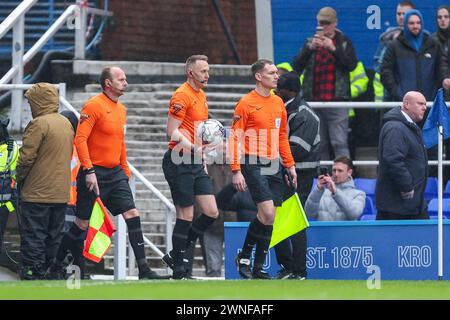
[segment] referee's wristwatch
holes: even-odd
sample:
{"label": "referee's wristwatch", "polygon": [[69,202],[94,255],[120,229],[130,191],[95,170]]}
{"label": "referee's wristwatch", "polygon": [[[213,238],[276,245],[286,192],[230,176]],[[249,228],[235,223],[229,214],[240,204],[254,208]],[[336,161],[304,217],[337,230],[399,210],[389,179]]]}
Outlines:
{"label": "referee's wristwatch", "polygon": [[90,167],[92,168],[88,168],[84,171],[86,171],[86,175],[89,174],[95,173],[95,171],[94,167]]}

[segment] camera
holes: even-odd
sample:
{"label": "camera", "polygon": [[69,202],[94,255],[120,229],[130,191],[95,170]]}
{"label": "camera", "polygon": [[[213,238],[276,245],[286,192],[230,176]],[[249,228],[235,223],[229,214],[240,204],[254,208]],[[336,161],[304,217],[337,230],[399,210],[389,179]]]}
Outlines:
{"label": "camera", "polygon": [[321,175],[328,175],[328,170],[326,166],[320,166],[318,169],[318,173],[319,177]]}

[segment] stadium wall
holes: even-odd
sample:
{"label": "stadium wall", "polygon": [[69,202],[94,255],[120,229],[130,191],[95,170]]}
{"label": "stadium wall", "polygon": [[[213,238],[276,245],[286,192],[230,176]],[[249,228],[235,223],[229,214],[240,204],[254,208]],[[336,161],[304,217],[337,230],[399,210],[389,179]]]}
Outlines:
{"label": "stadium wall", "polygon": [[[212,1],[196,0],[136,0],[132,2],[117,0],[109,0],[109,10],[114,11],[114,18],[105,31],[101,47],[102,60],[123,60],[184,62],[189,55],[196,54],[205,54],[209,56],[211,64],[236,64],[217,15],[213,9]],[[256,40],[256,29],[254,0],[239,1],[225,0],[219,0],[218,2],[234,39],[243,64],[250,64],[257,59]]]}

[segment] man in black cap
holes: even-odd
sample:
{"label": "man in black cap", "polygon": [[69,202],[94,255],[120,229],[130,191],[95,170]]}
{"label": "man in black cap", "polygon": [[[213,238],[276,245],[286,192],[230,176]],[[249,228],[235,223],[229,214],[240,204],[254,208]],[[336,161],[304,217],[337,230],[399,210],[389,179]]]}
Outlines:
{"label": "man in black cap", "polygon": [[[294,71],[282,74],[278,80],[276,94],[281,97],[285,105],[287,111],[288,123],[287,127],[289,143],[295,162],[296,171],[299,183],[297,185],[297,192],[302,203],[305,203],[312,186],[313,180],[317,175],[317,169],[319,165],[320,153],[320,122],[319,118],[309,106],[300,94],[301,88],[298,74]],[[279,279],[306,279],[306,229],[275,245],[275,249],[278,262],[282,267],[278,275]],[[292,195],[292,191],[285,191],[285,199]]]}

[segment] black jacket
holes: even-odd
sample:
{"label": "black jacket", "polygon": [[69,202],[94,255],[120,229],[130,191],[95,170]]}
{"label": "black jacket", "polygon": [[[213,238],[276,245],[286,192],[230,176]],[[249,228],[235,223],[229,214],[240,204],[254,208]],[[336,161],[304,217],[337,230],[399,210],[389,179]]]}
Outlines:
{"label": "black jacket", "polygon": [[390,44],[384,56],[381,68],[381,80],[383,85],[394,101],[402,101],[404,95],[409,91],[419,91],[424,95],[427,101],[433,101],[437,92],[437,90],[440,86],[439,81],[440,78],[439,73],[440,50],[439,45],[426,34],[424,33],[423,38],[423,42],[419,52],[413,49],[402,34]]}
{"label": "black jacket", "polygon": [[292,154],[296,163],[296,169],[310,169],[315,168],[318,166],[320,159],[320,135],[319,131],[320,127],[320,122],[319,118],[302,97],[298,95],[297,97],[286,106],[288,121],[287,123],[289,142]]}
{"label": "black jacket", "polygon": [[[358,62],[353,45],[350,39],[343,34],[340,30],[336,30],[336,50],[333,54],[336,60],[335,69],[335,90],[334,94],[337,100],[351,100],[349,74],[356,66]],[[314,67],[315,63],[315,57],[316,51],[309,49],[309,43],[313,38],[308,38],[298,55],[294,58],[293,65],[293,69],[298,73],[304,75],[303,86],[303,96],[308,100],[313,100]]]}
{"label": "black jacket", "polygon": [[442,45],[441,46],[441,52],[440,71],[441,83],[444,78],[450,78],[450,39],[448,39],[446,44]]}
{"label": "black jacket", "polygon": [[[378,153],[379,164],[377,181],[376,185],[375,200],[377,210],[396,214],[417,215],[425,212],[427,206],[423,196],[427,180],[427,154],[424,144],[420,128],[415,124],[408,122],[402,113],[400,107],[391,110],[384,115],[383,120],[384,124],[381,130],[380,135]],[[409,192],[414,189],[414,195],[412,199],[402,199],[400,192]]]}

